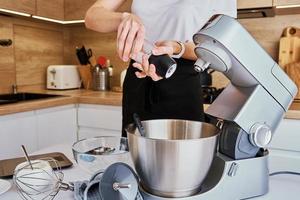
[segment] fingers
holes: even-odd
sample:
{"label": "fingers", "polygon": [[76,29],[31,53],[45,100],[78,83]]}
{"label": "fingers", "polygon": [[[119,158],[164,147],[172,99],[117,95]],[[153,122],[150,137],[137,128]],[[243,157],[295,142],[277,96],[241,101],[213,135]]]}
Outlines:
{"label": "fingers", "polygon": [[152,77],[150,78],[154,81],[157,81],[162,79],[162,77],[158,76],[156,73],[156,67],[152,64],[150,64],[148,68],[149,69],[147,72],[142,70],[144,70],[143,66],[139,63],[133,63],[133,67],[137,68],[137,69],[141,70],[141,72],[135,72],[135,75],[139,78],[145,78],[147,76]]}
{"label": "fingers", "polygon": [[147,75],[143,72],[135,72],[135,74],[137,77],[138,78],[145,78]]}
{"label": "fingers", "polygon": [[138,31],[135,39],[133,48],[132,53],[132,57],[134,58],[138,55],[136,54],[142,50],[142,49],[145,37],[145,28],[143,27],[141,27]]}
{"label": "fingers", "polygon": [[133,21],[131,21],[131,27],[126,39],[125,45],[123,53],[123,59],[124,61],[128,61],[129,60],[129,56],[132,49],[134,45],[133,44],[135,39],[135,42],[137,38],[136,37],[138,32],[140,28],[140,26],[137,22]]}
{"label": "fingers", "polygon": [[140,70],[141,71],[143,71],[143,68],[141,64],[139,63],[135,63],[131,64],[134,65],[132,66]]}
{"label": "fingers", "polygon": [[129,32],[130,26],[130,21],[126,21],[126,23],[125,21],[122,27],[121,33],[120,33],[118,38],[117,39],[117,43],[118,43],[117,47],[117,51],[120,58],[124,61],[123,56],[123,52],[125,44],[126,39]]}
{"label": "fingers", "polygon": [[129,15],[129,17],[125,18],[120,24],[118,28],[117,39],[117,51],[119,56],[123,61],[127,62],[131,56],[133,53],[133,57],[139,52],[141,51],[143,45],[145,34],[145,30],[143,25],[139,18],[133,15]]}
{"label": "fingers", "polygon": [[142,59],[142,63],[143,71],[145,71],[146,75],[149,69],[149,60],[148,62],[149,56],[145,54],[146,55],[143,55]]}
{"label": "fingers", "polygon": [[143,71],[143,68],[141,64],[139,63],[133,63],[133,67],[134,67],[140,70],[142,72],[137,72],[139,71],[135,72],[135,75],[139,78],[144,78],[148,75]]}
{"label": "fingers", "polygon": [[[123,21],[119,24],[117,32],[117,39],[119,39],[121,32],[122,34],[123,27],[125,23],[125,21]],[[118,46],[118,43],[117,44]]]}
{"label": "fingers", "polygon": [[153,81],[157,81],[162,79],[162,77],[158,76],[156,73],[156,69],[155,65],[151,64],[150,64],[149,68],[148,75],[149,76],[151,77]]}

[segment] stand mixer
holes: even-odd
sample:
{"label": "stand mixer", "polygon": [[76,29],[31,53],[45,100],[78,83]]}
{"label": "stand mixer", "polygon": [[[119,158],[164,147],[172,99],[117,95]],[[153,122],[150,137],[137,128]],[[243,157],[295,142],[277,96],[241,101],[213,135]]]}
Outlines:
{"label": "stand mixer", "polygon": [[[218,126],[221,128],[218,150],[207,176],[202,185],[199,193],[191,196],[175,199],[182,200],[231,200],[246,199],[266,194],[269,186],[268,153],[266,149],[272,138],[273,134],[291,103],[297,92],[297,87],[265,51],[260,47],[252,36],[240,25],[238,21],[230,17],[223,15],[215,15],[211,19],[193,38],[196,45],[195,52],[198,58],[195,64],[195,70],[202,71],[209,67],[224,74],[231,82],[206,111],[207,114],[219,120]],[[140,187],[142,195],[145,200],[163,200],[174,199],[154,195],[147,192]]]}
{"label": "stand mixer", "polygon": [[213,119],[217,121],[216,125],[202,122],[170,119],[162,120],[147,120],[140,123],[130,124],[127,127],[129,149],[137,174],[129,166],[122,163],[116,163],[108,167],[103,174],[103,181],[98,185],[102,195],[98,199],[131,200],[135,199],[154,200],[233,200],[248,199],[266,194],[269,188],[268,153],[267,148],[280,121],[290,105],[297,92],[297,87],[273,60],[256,42],[246,30],[233,18],[223,15],[215,15],[193,38],[196,45],[195,52],[198,58],[195,64],[195,70],[200,72],[208,68],[221,72],[229,79],[230,83],[205,112]]}

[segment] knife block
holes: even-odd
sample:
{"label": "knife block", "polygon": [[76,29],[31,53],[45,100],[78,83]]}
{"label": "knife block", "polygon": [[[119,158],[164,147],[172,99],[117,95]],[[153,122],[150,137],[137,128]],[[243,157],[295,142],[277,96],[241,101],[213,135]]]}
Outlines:
{"label": "knife block", "polygon": [[296,62],[298,63],[291,63],[286,65],[285,68],[286,73],[288,74],[290,78],[294,81],[298,88],[298,92],[295,98],[296,99],[300,99],[300,93],[299,88],[300,90],[300,62]]}
{"label": "knife block", "polygon": [[78,69],[83,85],[83,87],[86,89],[92,89],[92,76],[91,69],[90,65],[80,65],[79,64]]}
{"label": "knife block", "polygon": [[286,65],[290,63],[300,62],[300,29],[293,27],[288,27],[284,29],[282,36],[280,40],[279,49],[279,65],[283,68],[285,68]]}

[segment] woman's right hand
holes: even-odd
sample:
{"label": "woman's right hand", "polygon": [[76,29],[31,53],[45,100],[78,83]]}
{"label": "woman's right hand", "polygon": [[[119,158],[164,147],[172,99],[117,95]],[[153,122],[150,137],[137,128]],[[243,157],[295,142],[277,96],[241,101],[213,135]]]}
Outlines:
{"label": "woman's right hand", "polygon": [[129,57],[133,59],[136,57],[137,53],[141,51],[142,49],[145,36],[145,30],[144,26],[141,21],[136,15],[128,13],[123,13],[122,21],[118,27],[117,42],[117,51],[120,58],[125,62],[129,61]]}

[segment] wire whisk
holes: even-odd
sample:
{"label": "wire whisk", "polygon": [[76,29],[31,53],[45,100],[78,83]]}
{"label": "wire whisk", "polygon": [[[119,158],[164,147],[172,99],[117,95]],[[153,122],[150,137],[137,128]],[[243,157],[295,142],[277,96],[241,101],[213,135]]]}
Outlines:
{"label": "wire whisk", "polygon": [[[16,168],[14,172],[13,181],[17,188],[18,192],[23,199],[28,200],[53,200],[60,190],[65,190],[63,191],[69,190],[73,191],[74,189],[73,185],[69,184],[63,182],[64,175],[61,170],[61,168],[56,160],[52,158],[46,158],[39,160],[33,160],[21,163]],[[50,166],[54,166],[53,168]]]}

